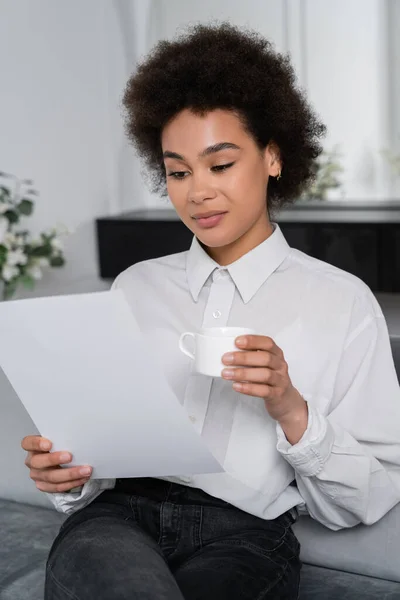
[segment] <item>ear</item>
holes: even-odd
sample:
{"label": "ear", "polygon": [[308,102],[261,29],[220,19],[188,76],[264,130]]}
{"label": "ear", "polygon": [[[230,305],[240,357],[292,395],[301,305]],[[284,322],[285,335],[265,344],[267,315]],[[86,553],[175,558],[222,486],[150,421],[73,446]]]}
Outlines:
{"label": "ear", "polygon": [[270,141],[265,150],[265,165],[267,170],[268,176],[276,177],[280,175],[282,168],[282,163],[281,159],[280,150],[278,146],[274,141]]}

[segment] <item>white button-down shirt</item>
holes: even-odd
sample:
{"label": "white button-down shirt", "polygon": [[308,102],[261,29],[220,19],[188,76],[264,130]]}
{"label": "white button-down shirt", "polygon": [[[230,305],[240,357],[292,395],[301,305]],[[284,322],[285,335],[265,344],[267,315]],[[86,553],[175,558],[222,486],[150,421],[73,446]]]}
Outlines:
{"label": "white button-down shirt", "polygon": [[[118,276],[113,287],[122,290],[142,331],[157,347],[165,350],[163,357],[167,379],[195,427],[224,468],[226,473],[167,478],[200,489],[264,519],[272,519],[294,507],[304,508],[317,520],[333,529],[373,523],[400,501],[400,390],[394,367],[387,328],[380,306],[368,287],[356,277],[289,247],[279,227],[275,225],[274,233],[264,242],[229,266],[222,267],[212,260],[195,238],[189,251],[136,264]],[[262,399],[234,392],[232,382],[193,373],[191,359],[180,352],[177,342],[181,333],[214,326],[234,326],[251,328],[261,335],[271,336],[284,353],[292,382],[308,403],[309,415],[308,427],[301,440],[293,446],[288,442],[280,426],[269,416]],[[90,480],[79,493],[50,495],[59,510],[70,513],[89,503],[103,490],[115,486],[115,480]]]}

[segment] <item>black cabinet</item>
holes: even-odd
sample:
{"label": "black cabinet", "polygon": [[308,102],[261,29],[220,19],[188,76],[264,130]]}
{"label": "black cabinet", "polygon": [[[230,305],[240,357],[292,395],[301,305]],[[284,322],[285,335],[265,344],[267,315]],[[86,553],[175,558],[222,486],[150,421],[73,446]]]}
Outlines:
{"label": "black cabinet", "polygon": [[122,271],[137,262],[183,251],[190,247],[193,234],[178,220],[166,220],[160,215],[159,219],[144,219],[134,213],[120,217],[97,219],[97,230],[100,277],[113,279]]}
{"label": "black cabinet", "polygon": [[[329,203],[329,208],[322,204],[316,205],[309,203],[285,210],[275,218],[291,246],[358,276],[375,292],[400,292],[400,203],[371,203],[367,206],[347,202],[343,203]],[[173,210],[163,210],[142,210],[111,217],[101,218],[96,221],[97,231],[100,274],[101,278],[112,279],[130,265],[144,260],[189,249],[193,234],[178,220]]]}
{"label": "black cabinet", "polygon": [[381,231],[377,227],[343,224],[326,224],[320,225],[282,223],[281,228],[290,246],[298,249],[310,255],[356,275],[365,281],[372,289],[376,290],[387,287],[387,282],[382,281],[380,275],[378,250],[380,246]]}

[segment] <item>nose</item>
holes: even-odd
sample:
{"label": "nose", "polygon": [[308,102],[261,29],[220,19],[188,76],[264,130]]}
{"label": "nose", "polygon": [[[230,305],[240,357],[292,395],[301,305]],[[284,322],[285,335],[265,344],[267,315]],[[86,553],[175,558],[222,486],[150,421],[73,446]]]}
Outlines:
{"label": "nose", "polygon": [[194,204],[201,204],[207,200],[216,198],[216,191],[212,187],[208,185],[206,178],[198,176],[192,175],[191,180],[191,184],[188,191],[188,201]]}

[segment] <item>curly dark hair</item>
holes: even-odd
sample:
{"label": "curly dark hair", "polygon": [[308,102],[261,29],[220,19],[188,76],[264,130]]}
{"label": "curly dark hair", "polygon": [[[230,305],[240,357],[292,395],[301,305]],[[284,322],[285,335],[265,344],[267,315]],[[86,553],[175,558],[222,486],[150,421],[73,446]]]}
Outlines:
{"label": "curly dark hair", "polygon": [[161,133],[167,122],[185,107],[197,114],[203,114],[216,108],[231,110],[240,117],[248,132],[252,135],[259,147],[263,150],[272,140],[279,148],[283,167],[281,180],[270,178],[267,193],[269,209],[280,208],[285,204],[295,201],[314,179],[316,160],[322,150],[319,139],[325,134],[325,128],[299,88],[289,56],[275,52],[272,44],[256,32],[238,28],[228,23],[192,26],[173,41],[160,41],[139,66],[128,82],[123,97],[125,132],[147,167],[152,190],[166,196],[166,178],[161,145]]}

